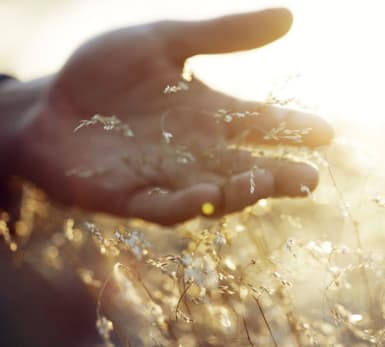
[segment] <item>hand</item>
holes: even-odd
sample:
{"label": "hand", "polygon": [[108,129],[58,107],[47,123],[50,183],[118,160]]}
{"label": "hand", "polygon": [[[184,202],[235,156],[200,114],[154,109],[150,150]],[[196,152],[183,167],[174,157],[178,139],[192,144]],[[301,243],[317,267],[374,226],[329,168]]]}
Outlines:
{"label": "hand", "polygon": [[[110,32],[88,42],[78,49],[58,74],[47,82],[46,93],[40,98],[34,119],[25,126],[19,137],[19,153],[16,172],[36,183],[57,200],[92,210],[103,211],[130,217],[137,217],[163,224],[172,224],[186,220],[200,214],[202,205],[209,201],[215,208],[215,216],[239,210],[265,197],[286,195],[291,196],[305,195],[300,188],[302,184],[314,190],[318,179],[317,170],[306,164],[256,157],[244,150],[228,149],[228,145],[241,140],[255,145],[262,143],[276,144],[286,139],[267,140],[266,133],[285,122],[288,129],[302,130],[302,144],[313,146],[327,144],[333,135],[330,127],[320,118],[274,107],[238,100],[214,91],[196,80],[180,84],[183,65],[188,57],[203,53],[220,53],[250,49],[264,45],[284,35],[291,25],[291,14],[282,8],[198,22],[159,22]],[[95,114],[110,117],[116,114],[121,124],[113,118],[93,117],[95,124],[73,132],[81,120],[89,119]],[[227,113],[221,109],[242,113],[245,117],[226,114],[235,119],[219,119]],[[182,89],[175,93],[163,93],[167,85]],[[104,130],[102,122],[112,121],[111,130]]]}

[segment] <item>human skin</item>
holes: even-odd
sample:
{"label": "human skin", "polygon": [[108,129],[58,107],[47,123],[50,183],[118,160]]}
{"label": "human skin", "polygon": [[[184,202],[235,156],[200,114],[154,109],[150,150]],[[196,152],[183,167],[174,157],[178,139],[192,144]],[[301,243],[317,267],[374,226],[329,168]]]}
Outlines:
{"label": "human skin", "polygon": [[[262,198],[278,196],[302,196],[302,184],[313,190],[318,183],[318,174],[315,168],[305,163],[295,163],[280,159],[255,158],[246,150],[227,148],[241,138],[244,143],[255,145],[266,144],[275,145],[281,142],[264,139],[264,134],[284,121],[289,129],[312,129],[303,135],[301,145],[320,146],[330,143],[333,133],[329,125],[319,117],[290,110],[237,99],[211,89],[196,79],[186,84],[189,89],[167,94],[163,92],[166,86],[178,85],[185,60],[197,54],[212,54],[246,50],[262,46],[284,35],[291,27],[292,17],[288,10],[278,8],[196,22],[163,21],[108,32],[87,42],[78,49],[56,75],[29,82],[7,81],[0,85],[0,114],[2,126],[0,130],[0,161],[4,162],[3,174],[21,176],[35,183],[57,201],[89,210],[106,212],[127,217],[136,217],[162,224],[173,224],[182,222],[200,214],[202,205],[208,202],[214,206],[216,216],[240,210]],[[107,131],[99,124],[85,127],[73,132],[81,120],[89,119],[95,114],[110,116],[115,115],[132,129],[134,137],[124,136],[118,131]],[[220,108],[236,112],[255,111],[259,114],[229,122],[219,121],[213,116]],[[177,160],[181,150],[189,153],[190,161],[182,163]],[[250,189],[250,171],[253,167],[255,187]],[[164,133],[171,133],[173,138],[166,139]]]}

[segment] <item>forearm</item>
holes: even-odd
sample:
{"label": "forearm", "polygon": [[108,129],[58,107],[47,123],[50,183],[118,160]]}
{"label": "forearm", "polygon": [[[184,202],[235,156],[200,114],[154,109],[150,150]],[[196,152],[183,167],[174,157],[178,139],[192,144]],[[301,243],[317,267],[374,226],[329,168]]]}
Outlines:
{"label": "forearm", "polygon": [[17,155],[17,150],[19,138],[23,128],[36,116],[40,104],[49,84],[49,77],[29,82],[20,82],[16,80],[9,80],[5,81],[0,84],[0,177],[5,177],[13,172],[13,164]]}

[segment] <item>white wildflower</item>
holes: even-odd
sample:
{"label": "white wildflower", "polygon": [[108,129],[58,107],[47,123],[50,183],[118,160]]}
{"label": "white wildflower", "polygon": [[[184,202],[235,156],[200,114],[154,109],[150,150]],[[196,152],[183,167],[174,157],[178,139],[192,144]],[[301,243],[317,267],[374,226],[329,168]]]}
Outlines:
{"label": "white wildflower", "polygon": [[219,232],[217,232],[215,233],[214,244],[215,246],[220,247],[226,244],[227,242],[226,238]]}
{"label": "white wildflower", "polygon": [[255,111],[240,111],[234,112],[230,110],[223,109],[219,109],[211,115],[213,115],[213,116],[217,121],[218,122],[222,121],[226,123],[230,123],[231,122],[235,119],[240,119],[250,117],[260,116],[258,115],[261,114]]}
{"label": "white wildflower", "polygon": [[96,114],[88,120],[81,120],[78,126],[74,130],[75,133],[82,128],[94,125],[99,124],[103,125],[103,129],[107,131],[114,130],[120,132],[123,136],[130,137],[134,136],[133,132],[129,125],[122,122],[116,115],[108,116],[103,116],[99,114]]}
{"label": "white wildflower", "polygon": [[180,91],[187,91],[189,88],[188,84],[185,82],[181,81],[176,85],[167,85],[163,91],[164,94],[169,94],[176,93]]}
{"label": "white wildflower", "polygon": [[117,241],[122,244],[128,249],[129,249],[134,256],[139,260],[143,259],[143,255],[147,254],[147,249],[151,246],[149,242],[144,238],[144,233],[139,230],[134,230],[132,231],[128,231],[124,234],[119,231],[115,231],[114,235]]}
{"label": "white wildflower", "polygon": [[197,285],[201,287],[208,288],[213,288],[217,286],[218,282],[218,274],[216,270],[216,264],[210,256],[206,255],[199,257],[198,256],[194,257],[189,255],[185,255],[182,259],[182,263],[184,267],[184,278],[186,282],[191,281]]}
{"label": "white wildflower", "polygon": [[249,182],[250,180],[250,194],[254,194],[256,186],[255,179],[255,170],[257,170],[257,168],[255,165],[250,171],[250,177]]}
{"label": "white wildflower", "polygon": [[156,187],[151,189],[148,192],[149,195],[157,195],[168,194],[169,192],[168,190],[158,187]]}
{"label": "white wildflower", "polygon": [[312,193],[310,189],[307,185],[303,184],[300,184],[300,191],[310,197],[311,195],[312,197]]}
{"label": "white wildflower", "polygon": [[287,140],[292,141],[296,143],[301,143],[302,141],[303,136],[308,134],[310,133],[312,129],[311,128],[297,129],[288,129],[287,126],[286,122],[282,122],[275,128],[273,128],[267,132],[266,132],[264,136],[264,140],[272,140],[276,141],[283,140]]}
{"label": "white wildflower", "polygon": [[377,196],[373,198],[372,197],[372,201],[380,207],[383,208],[385,207],[385,198],[381,196]]}

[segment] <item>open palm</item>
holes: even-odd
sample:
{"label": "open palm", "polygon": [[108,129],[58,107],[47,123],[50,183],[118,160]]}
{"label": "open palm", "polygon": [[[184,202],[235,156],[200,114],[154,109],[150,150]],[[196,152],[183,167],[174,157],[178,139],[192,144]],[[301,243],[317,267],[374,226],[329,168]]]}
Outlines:
{"label": "open palm", "polygon": [[[294,196],[302,195],[301,184],[313,189],[316,185],[318,176],[315,169],[305,164],[255,157],[245,150],[229,148],[229,144],[241,141],[256,144],[266,142],[273,144],[284,141],[286,137],[268,139],[265,134],[285,122],[287,128],[296,130],[303,144],[313,146],[326,144],[332,136],[331,128],[318,117],[235,99],[213,90],[196,80],[189,82],[181,81],[181,73],[185,59],[196,54],[219,53],[249,49],[261,46],[285,34],[291,23],[291,14],[282,8],[198,22],[159,22],[110,32],[88,42],[78,49],[59,73],[50,80],[47,94],[36,113],[35,119],[25,130],[24,143],[21,147],[23,162],[20,166],[21,174],[34,181],[59,201],[93,210],[109,212],[130,217],[137,217],[163,224],[171,224],[183,221],[199,214],[204,203],[211,203],[215,208],[215,215],[236,211],[264,197],[284,195]],[[80,124],[77,132],[73,130]]]}

